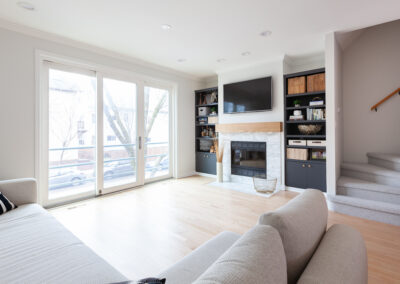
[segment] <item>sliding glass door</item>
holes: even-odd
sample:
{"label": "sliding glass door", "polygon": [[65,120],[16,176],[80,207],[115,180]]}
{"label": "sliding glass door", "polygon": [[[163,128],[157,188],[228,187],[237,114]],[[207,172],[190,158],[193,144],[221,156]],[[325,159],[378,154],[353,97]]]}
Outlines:
{"label": "sliding glass door", "polygon": [[48,70],[48,152],[47,190],[46,199],[49,203],[54,200],[67,200],[71,197],[84,197],[95,194],[96,184],[96,80],[94,72],[87,72],[79,70],[50,66]]}
{"label": "sliding glass door", "polygon": [[137,107],[138,96],[137,95],[137,84],[130,82],[105,78],[103,80],[103,171],[103,187],[105,192],[133,186],[138,183],[138,149],[137,145],[138,137],[137,122],[138,118]]}
{"label": "sliding glass door", "polygon": [[170,117],[169,104],[170,92],[166,89],[144,86],[144,114],[145,136],[144,150],[145,160],[145,179],[148,181],[171,176],[170,157]]}
{"label": "sliding glass door", "polygon": [[40,185],[43,205],[52,205],[133,187],[152,181],[172,177],[171,112],[171,89],[160,86],[147,84],[142,82],[114,76],[106,76],[101,73],[88,70],[71,68],[66,66],[47,62],[43,64],[42,78],[42,94],[40,108],[40,150]]}

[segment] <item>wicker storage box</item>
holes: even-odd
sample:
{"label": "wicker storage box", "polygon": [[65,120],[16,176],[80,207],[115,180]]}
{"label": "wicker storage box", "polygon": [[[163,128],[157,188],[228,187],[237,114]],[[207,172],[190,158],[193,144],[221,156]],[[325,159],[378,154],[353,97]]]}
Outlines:
{"label": "wicker storage box", "polygon": [[208,117],[208,123],[211,124],[217,124],[218,122],[218,116],[213,117],[209,116],[211,117]]}
{"label": "wicker storage box", "polygon": [[302,76],[300,77],[289,78],[288,81],[288,94],[294,94],[305,93],[306,91],[306,80],[305,76]]}
{"label": "wicker storage box", "polygon": [[325,89],[325,73],[321,73],[319,74],[311,75],[307,76],[307,92],[313,92],[324,91]]}
{"label": "wicker storage box", "polygon": [[326,146],[326,140],[308,140],[307,142],[307,146]]}
{"label": "wicker storage box", "polygon": [[288,159],[303,160],[308,160],[308,150],[306,149],[302,149],[288,148],[287,151],[287,157]]}
{"label": "wicker storage box", "polygon": [[307,142],[306,140],[289,140],[288,143],[289,145],[294,146],[306,146]]}

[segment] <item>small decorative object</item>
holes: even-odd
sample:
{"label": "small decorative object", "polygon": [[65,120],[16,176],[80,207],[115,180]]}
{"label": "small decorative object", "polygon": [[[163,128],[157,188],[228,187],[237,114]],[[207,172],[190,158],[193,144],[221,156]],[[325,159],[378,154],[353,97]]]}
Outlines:
{"label": "small decorative object", "polygon": [[217,91],[216,93],[215,91],[211,93],[210,99],[211,103],[216,103],[217,101]]}
{"label": "small decorative object", "polygon": [[212,106],[210,109],[211,113],[209,114],[213,115],[217,115],[217,107],[216,106]]}
{"label": "small decorative object", "polygon": [[264,193],[272,193],[275,191],[277,182],[277,178],[269,176],[265,179],[253,177],[253,182],[254,188],[257,192]]}
{"label": "small decorative object", "polygon": [[223,183],[223,163],[222,165],[223,157],[223,153],[224,149],[223,146],[221,147],[217,147],[217,151],[216,155],[217,161],[217,182]]}
{"label": "small decorative object", "polygon": [[204,137],[208,136],[208,129],[207,128],[203,128],[201,134],[202,137]]}
{"label": "small decorative object", "polygon": [[300,115],[296,116],[297,115],[291,115],[289,118],[289,120],[304,120],[304,115]]}
{"label": "small decorative object", "polygon": [[214,137],[214,133],[213,128],[209,128],[208,132],[208,136],[213,137]]}
{"label": "small decorative object", "polygon": [[300,99],[295,99],[293,102],[294,107],[300,107],[302,102]]}
{"label": "small decorative object", "polygon": [[200,117],[198,120],[199,124],[206,124],[207,122],[207,118],[205,117]]}
{"label": "small decorative object", "polygon": [[325,150],[317,149],[313,149],[311,155],[311,159],[316,160],[326,160],[326,152]]}
{"label": "small decorative object", "polygon": [[208,107],[199,107],[198,110],[198,115],[201,116],[207,116],[209,114],[210,110],[210,108]]}
{"label": "small decorative object", "polygon": [[320,124],[312,124],[308,125],[300,124],[299,126],[298,124],[298,129],[301,134],[309,135],[316,134],[322,129],[322,125]]}
{"label": "small decorative object", "polygon": [[293,113],[294,116],[298,116],[302,115],[302,111],[300,110],[294,110]]}

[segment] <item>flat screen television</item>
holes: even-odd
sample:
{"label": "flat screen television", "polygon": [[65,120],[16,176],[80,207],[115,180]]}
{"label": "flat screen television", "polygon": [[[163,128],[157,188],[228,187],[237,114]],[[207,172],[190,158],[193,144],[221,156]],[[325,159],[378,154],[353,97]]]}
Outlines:
{"label": "flat screen television", "polygon": [[272,108],[272,90],[271,77],[266,77],[257,79],[235,83],[227,84],[223,86],[224,90],[223,94],[224,98],[224,113],[228,114],[231,113],[236,113],[251,112],[271,110]]}

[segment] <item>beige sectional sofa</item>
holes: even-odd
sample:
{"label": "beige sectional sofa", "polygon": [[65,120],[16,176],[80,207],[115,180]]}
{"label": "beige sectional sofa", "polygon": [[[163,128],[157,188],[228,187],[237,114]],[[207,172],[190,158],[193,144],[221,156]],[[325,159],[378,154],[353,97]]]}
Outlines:
{"label": "beige sectional sofa", "polygon": [[17,180],[0,181],[0,191],[19,208],[15,209],[0,216],[0,283],[104,283],[121,282],[129,280],[96,254],[63,226],[49,213],[37,204],[37,196],[36,181],[32,179],[19,179]]}
{"label": "beige sectional sofa", "polygon": [[336,224],[327,229],[327,221],[328,211],[324,194],[317,190],[308,189],[279,209],[262,215],[259,220],[259,224],[242,236],[228,232],[223,232],[197,249],[166,271],[161,273],[160,277],[165,277],[168,284],[184,284],[188,283],[205,284],[241,284],[245,283],[260,284],[290,283],[335,284],[339,283],[354,284],[360,284],[367,283],[367,256],[364,241],[360,233],[348,226]]}
{"label": "beige sectional sofa", "polygon": [[[223,232],[207,242],[163,273],[158,276],[167,279],[166,284],[243,284],[326,283],[367,284],[367,258],[365,244],[360,234],[351,227],[344,225],[333,225],[327,230],[327,218],[328,212],[324,195],[318,190],[307,190],[277,210],[260,216],[259,223],[242,236],[231,232]],[[35,179],[21,179],[8,181],[0,181],[0,189],[18,208],[0,216],[0,283],[128,283],[124,276],[98,256],[58,222],[45,210],[37,204],[37,192]]]}

